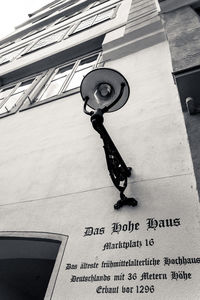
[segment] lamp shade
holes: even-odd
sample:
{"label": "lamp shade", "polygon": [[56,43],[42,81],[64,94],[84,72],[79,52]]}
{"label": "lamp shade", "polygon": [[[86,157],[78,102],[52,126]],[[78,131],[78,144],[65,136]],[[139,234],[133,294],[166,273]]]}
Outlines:
{"label": "lamp shade", "polygon": [[87,105],[95,110],[101,108],[108,107],[108,112],[112,112],[117,110],[121,108],[127,101],[129,96],[130,91],[129,86],[127,81],[122,74],[115,70],[107,68],[99,68],[93,70],[86,75],[83,79],[80,88],[81,96],[84,101],[87,100]]}

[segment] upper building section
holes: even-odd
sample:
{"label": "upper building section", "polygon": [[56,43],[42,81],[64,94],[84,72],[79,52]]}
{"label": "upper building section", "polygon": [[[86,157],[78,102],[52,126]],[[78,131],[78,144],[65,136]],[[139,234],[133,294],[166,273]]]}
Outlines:
{"label": "upper building section", "polygon": [[133,53],[154,45],[164,40],[163,29],[158,11],[158,7],[155,0],[102,0],[94,1],[90,0],[84,1],[55,1],[33,13],[28,21],[18,27],[15,32],[5,39],[1,41],[2,43],[0,50],[0,80],[1,84],[0,93],[0,118],[17,112],[19,108],[24,109],[30,108],[71,95],[79,91],[80,84],[83,77],[92,69],[103,65],[106,61],[116,59]]}
{"label": "upper building section", "polygon": [[160,6],[166,32],[167,37],[169,42],[173,65],[173,69],[175,72],[183,70],[194,67],[199,65],[200,57],[200,42],[199,38],[200,32],[200,0],[160,0]]}
{"label": "upper building section", "polygon": [[188,107],[188,99],[192,99],[194,102],[194,107],[200,107],[200,100],[199,96],[200,92],[200,88],[199,84],[200,78],[200,38],[199,40],[200,32],[200,1],[190,0],[164,0],[160,1],[161,11],[166,33],[169,43],[172,61],[174,78],[178,89],[183,111],[187,111]]}
{"label": "upper building section", "polygon": [[[21,28],[30,24],[36,23],[38,22],[42,22],[49,19],[54,19],[60,16],[64,10],[74,8],[78,5],[84,2],[87,2],[84,0],[57,0],[52,2],[51,2],[47,5],[46,5],[34,12],[29,14],[29,19],[16,27],[16,29]],[[92,1],[95,2],[104,2],[102,1]]]}
{"label": "upper building section", "polygon": [[[88,52],[95,51],[103,46],[105,51],[109,51],[116,43],[120,44],[125,43],[129,40],[136,40],[156,31],[161,28],[160,18],[158,12],[155,0],[142,0],[138,1],[134,0],[100,0],[96,1],[90,0],[70,0],[66,1],[55,1],[32,14],[28,21],[18,26],[15,32],[2,40],[0,47],[0,63],[1,67],[0,76],[4,83],[10,82],[17,77],[31,74],[45,70],[46,66],[52,67],[70,60]],[[148,38],[153,42],[156,41],[152,36]],[[137,48],[133,47],[131,51],[135,51]],[[146,46],[144,42],[142,46]]]}

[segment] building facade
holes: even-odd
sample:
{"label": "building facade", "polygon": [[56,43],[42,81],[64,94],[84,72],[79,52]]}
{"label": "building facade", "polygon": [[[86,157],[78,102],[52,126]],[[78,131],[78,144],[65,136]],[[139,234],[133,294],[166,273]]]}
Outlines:
{"label": "building facade", "polygon": [[[5,300],[49,299],[53,300],[106,299],[191,299],[197,300],[200,296],[199,281],[199,174],[198,109],[199,43],[198,34],[200,26],[199,17],[200,1],[185,0],[181,1],[164,0],[159,3],[155,0],[67,0],[54,1],[30,14],[27,21],[19,25],[13,33],[1,40],[0,53],[0,120],[1,124],[0,171],[0,262],[1,266],[0,297]],[[119,192],[114,186],[107,169],[102,140],[92,127],[89,116],[83,113],[83,101],[80,94],[80,83],[87,73],[97,68],[112,68],[123,74],[130,86],[129,100],[122,109],[104,115],[105,125],[128,167],[132,167],[125,194],[136,199],[139,204],[135,207],[126,205],[116,211],[113,206],[120,197]]]}

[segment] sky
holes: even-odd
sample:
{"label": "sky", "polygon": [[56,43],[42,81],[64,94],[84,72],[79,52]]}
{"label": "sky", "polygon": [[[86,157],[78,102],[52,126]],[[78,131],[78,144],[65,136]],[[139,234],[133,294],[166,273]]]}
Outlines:
{"label": "sky", "polygon": [[0,39],[4,37],[14,31],[14,27],[18,25],[28,19],[28,13],[31,13],[41,7],[53,1],[51,0],[4,0],[6,1],[1,1],[3,2],[1,6],[0,15]]}

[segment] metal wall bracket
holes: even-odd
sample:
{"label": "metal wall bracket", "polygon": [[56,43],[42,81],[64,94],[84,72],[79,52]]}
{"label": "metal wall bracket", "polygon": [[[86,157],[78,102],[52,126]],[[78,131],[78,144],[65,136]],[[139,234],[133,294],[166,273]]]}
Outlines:
{"label": "metal wall bracket", "polygon": [[127,198],[124,194],[124,192],[127,186],[127,180],[131,175],[131,168],[126,166],[126,165],[116,147],[108,133],[103,124],[104,119],[103,118],[103,113],[101,109],[97,109],[92,115],[91,118],[91,122],[93,126],[93,127],[99,134],[103,141],[104,145],[104,149],[106,158],[107,166],[109,173],[110,176],[115,186],[120,192],[120,199],[114,206],[115,209],[118,209],[124,205],[136,206],[137,205],[137,201],[133,198]]}

